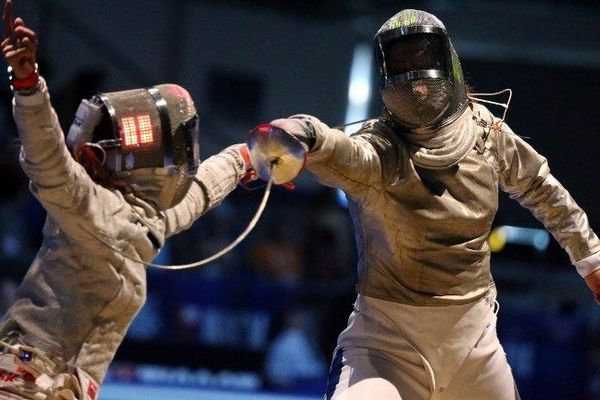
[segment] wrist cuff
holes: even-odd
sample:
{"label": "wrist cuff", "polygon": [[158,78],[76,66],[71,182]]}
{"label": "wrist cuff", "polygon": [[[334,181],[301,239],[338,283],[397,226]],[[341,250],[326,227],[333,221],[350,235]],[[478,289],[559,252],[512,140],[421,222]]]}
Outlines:
{"label": "wrist cuff", "polygon": [[9,76],[10,86],[13,91],[26,90],[32,89],[39,84],[39,76],[37,62],[35,65],[35,70],[31,74],[24,78],[15,78],[12,67],[9,66],[7,70]]}
{"label": "wrist cuff", "polygon": [[598,253],[593,254],[574,263],[578,273],[583,277],[585,277],[595,271],[600,269],[600,252],[596,252]]}
{"label": "wrist cuff", "polygon": [[46,101],[47,96],[46,86],[44,81],[41,76],[35,91],[29,93],[25,93],[22,91],[14,91],[14,104],[17,106],[36,106],[42,104]]}

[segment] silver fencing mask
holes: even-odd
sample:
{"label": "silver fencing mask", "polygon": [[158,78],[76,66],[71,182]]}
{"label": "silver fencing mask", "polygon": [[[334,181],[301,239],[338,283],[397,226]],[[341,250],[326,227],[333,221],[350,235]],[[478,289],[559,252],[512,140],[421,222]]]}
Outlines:
{"label": "silver fencing mask", "polygon": [[74,121],[67,136],[67,145],[75,152],[83,147],[106,176],[102,184],[109,184],[119,182],[115,186],[132,192],[141,198],[152,202],[161,209],[170,208],[182,200],[189,188],[200,162],[199,154],[198,119],[194,104],[188,92],[182,87],[172,84],[162,84],[150,88],[98,94],[90,100],[83,100],[79,107]]}
{"label": "silver fencing mask", "polygon": [[467,105],[466,89],[459,60],[442,22],[431,14],[417,10],[402,10],[384,23],[375,36],[374,43],[377,66],[382,85],[381,95],[385,106],[395,121],[405,128],[414,129],[429,128],[433,130],[446,125],[458,117]]}

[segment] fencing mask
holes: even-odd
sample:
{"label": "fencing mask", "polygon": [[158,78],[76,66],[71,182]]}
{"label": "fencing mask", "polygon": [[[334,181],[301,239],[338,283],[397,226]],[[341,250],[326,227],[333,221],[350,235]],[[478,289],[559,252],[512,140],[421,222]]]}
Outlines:
{"label": "fencing mask", "polygon": [[141,198],[152,202],[161,209],[170,208],[182,200],[190,186],[200,161],[199,156],[198,120],[194,104],[188,92],[182,87],[172,84],[163,84],[149,88],[97,94],[91,100],[82,100],[67,136],[67,145],[75,154],[83,150],[88,154],[87,161],[93,160],[92,164],[105,175],[104,183],[110,184],[119,181],[118,187],[123,187],[131,191]]}

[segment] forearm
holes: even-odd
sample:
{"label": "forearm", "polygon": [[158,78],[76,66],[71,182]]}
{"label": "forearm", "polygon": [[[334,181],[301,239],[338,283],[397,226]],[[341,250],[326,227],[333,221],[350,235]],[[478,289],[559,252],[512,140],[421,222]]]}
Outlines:
{"label": "forearm", "polygon": [[176,206],[165,211],[168,237],[188,228],[201,216],[209,210],[220,204],[227,195],[235,189],[249,167],[238,150],[241,145],[233,145],[217,154],[212,156],[200,164],[195,180],[185,198]]}
{"label": "forearm", "polygon": [[[382,171],[379,155],[375,148],[366,136],[359,136],[350,137],[340,130],[332,128],[314,117],[305,115],[290,117],[303,125],[304,131],[314,132],[314,143],[308,155],[307,168],[322,183],[328,186],[337,187],[351,193],[365,193],[371,187],[381,185]],[[371,136],[371,141],[378,138]]]}
{"label": "forearm", "polygon": [[64,141],[64,136],[59,124],[58,119],[50,103],[49,95],[44,81],[40,79],[40,91],[32,95],[26,96],[15,94],[13,102],[13,115],[18,128],[19,137],[22,144],[20,158],[23,169],[34,185],[41,187],[55,187],[65,184],[67,179],[66,169],[68,164],[72,161]]}
{"label": "forearm", "polygon": [[562,185],[551,173],[546,159],[535,151],[532,147],[506,127],[507,133],[499,132],[498,142],[499,146],[500,182],[503,190],[524,207],[528,208],[568,253],[571,261],[575,265],[580,261],[600,251],[600,240],[590,228],[586,214],[577,204],[566,189]]}
{"label": "forearm", "polygon": [[[600,251],[600,241],[589,225],[588,219],[585,213],[577,204],[566,189],[549,173],[545,178],[537,182],[535,187],[515,198],[525,207],[531,210],[533,214],[555,238],[568,253],[572,263],[576,266],[578,261],[582,260]],[[588,270],[584,268],[580,272]]]}

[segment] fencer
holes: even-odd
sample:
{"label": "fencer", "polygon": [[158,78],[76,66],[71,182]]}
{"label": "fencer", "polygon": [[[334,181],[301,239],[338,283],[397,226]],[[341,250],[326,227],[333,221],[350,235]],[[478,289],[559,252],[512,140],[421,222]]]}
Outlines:
{"label": "fencer", "polygon": [[[301,114],[271,121],[271,128],[286,131],[303,143],[308,155],[306,167],[322,184],[343,190],[349,202],[358,251],[358,271],[357,298],[346,329],[339,335],[331,366],[325,398],[341,400],[374,399],[515,400],[519,397],[510,368],[496,332],[496,289],[490,269],[490,250],[487,241],[498,206],[499,188],[532,212],[564,249],[598,301],[600,290],[600,241],[590,227],[585,213],[550,172],[547,160],[469,93],[458,56],[443,23],[435,16],[422,10],[401,10],[384,23],[373,38],[384,109],[381,116],[367,122],[351,137],[311,116]],[[257,162],[257,171],[265,170],[261,164],[277,162],[279,148],[273,145],[251,147],[251,155]],[[293,163],[287,172],[283,161],[281,171],[287,180],[302,169]],[[278,170],[270,171],[260,177],[277,179]]]}
{"label": "fencer", "polygon": [[21,143],[20,162],[30,181],[30,190],[47,211],[42,245],[19,288],[14,302],[0,325],[0,399],[97,400],[104,376],[134,317],[145,302],[146,294],[145,262],[149,262],[157,255],[166,238],[188,228],[197,218],[222,201],[251,169],[245,145],[234,145],[200,163],[197,113],[189,92],[176,84],[162,84],[150,88],[100,94],[82,102],[66,139],[51,104],[47,85],[36,69],[37,35],[19,18],[13,21],[11,0],[6,0],[4,21],[7,37],[2,43],[3,54],[10,67],[14,117]]}

